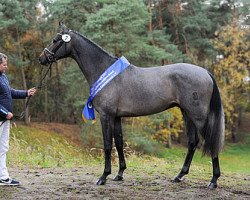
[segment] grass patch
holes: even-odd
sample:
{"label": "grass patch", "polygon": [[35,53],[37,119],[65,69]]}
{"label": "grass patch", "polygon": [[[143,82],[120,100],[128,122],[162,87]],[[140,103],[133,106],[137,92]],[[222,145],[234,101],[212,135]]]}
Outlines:
{"label": "grass patch", "polygon": [[25,126],[19,126],[11,129],[10,150],[8,154],[8,159],[9,165],[18,166],[41,167],[62,167],[81,166],[91,161],[94,162],[94,160],[91,155],[87,153],[83,149],[72,144],[59,134],[52,132],[46,132],[38,129]]}
{"label": "grass patch", "polygon": [[[246,138],[246,139],[244,144],[232,144],[230,143],[225,145],[225,149],[224,150],[219,156],[220,160],[220,164],[222,173],[239,173],[246,174],[250,175],[250,136],[249,134]],[[201,150],[197,150],[194,156],[190,171],[191,170],[192,172],[194,168],[196,172],[197,170],[202,170],[212,172],[212,162],[210,157],[206,156],[202,156],[202,154]],[[177,164],[181,164],[180,168],[183,164],[187,150],[187,148],[181,147],[182,146],[176,147],[176,146],[171,149],[168,149],[164,150],[164,158],[168,160],[170,159],[171,160]]]}
{"label": "grass patch", "polygon": [[250,175],[250,134],[245,134],[245,138],[243,143],[234,143],[236,144],[230,143],[225,146],[225,149],[221,156],[221,164],[224,171],[235,173],[241,173]]}

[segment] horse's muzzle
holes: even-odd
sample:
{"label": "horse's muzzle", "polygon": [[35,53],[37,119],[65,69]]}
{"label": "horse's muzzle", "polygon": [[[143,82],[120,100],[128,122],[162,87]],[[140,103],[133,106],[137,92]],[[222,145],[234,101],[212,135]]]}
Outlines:
{"label": "horse's muzzle", "polygon": [[48,65],[47,60],[43,54],[43,53],[39,56],[38,60],[41,65],[47,65],[47,63]]}

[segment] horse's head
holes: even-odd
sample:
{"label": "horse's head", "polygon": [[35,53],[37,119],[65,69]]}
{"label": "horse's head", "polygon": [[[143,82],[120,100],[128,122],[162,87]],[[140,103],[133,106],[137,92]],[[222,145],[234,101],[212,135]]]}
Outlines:
{"label": "horse's head", "polygon": [[58,33],[57,34],[52,41],[43,51],[39,57],[39,60],[40,64],[45,65],[55,62],[57,60],[67,57],[70,53],[70,48],[71,38],[70,34],[71,30],[67,28],[64,24],[60,22],[59,24],[60,28],[60,32]]}

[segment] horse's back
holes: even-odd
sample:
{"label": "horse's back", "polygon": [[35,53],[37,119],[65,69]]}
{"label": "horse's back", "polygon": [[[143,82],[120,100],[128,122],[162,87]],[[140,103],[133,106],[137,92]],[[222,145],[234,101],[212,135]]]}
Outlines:
{"label": "horse's back", "polygon": [[184,63],[178,63],[176,64],[172,64],[163,66],[146,68],[136,67],[132,69],[131,73],[127,79],[130,83],[133,83],[139,81],[143,87],[150,86],[154,86],[154,88],[150,87],[147,87],[147,89],[151,90],[166,90],[166,87],[168,87],[168,91],[172,94],[178,103],[181,103],[181,99],[185,99],[183,96],[193,91],[201,94],[206,93],[211,94],[213,86],[213,82],[207,70],[201,67],[195,65]]}

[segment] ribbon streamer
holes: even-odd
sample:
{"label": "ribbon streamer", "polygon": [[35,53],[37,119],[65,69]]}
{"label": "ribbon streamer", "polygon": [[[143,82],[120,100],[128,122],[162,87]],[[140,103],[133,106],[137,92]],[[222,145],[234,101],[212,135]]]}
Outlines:
{"label": "ribbon streamer", "polygon": [[123,56],[120,58],[107,69],[98,79],[90,88],[90,95],[82,112],[82,117],[85,123],[88,120],[94,120],[95,118],[94,110],[92,102],[97,93],[100,91],[111,81],[119,74],[130,65],[130,64],[127,59]]}

